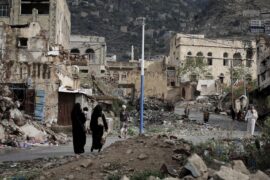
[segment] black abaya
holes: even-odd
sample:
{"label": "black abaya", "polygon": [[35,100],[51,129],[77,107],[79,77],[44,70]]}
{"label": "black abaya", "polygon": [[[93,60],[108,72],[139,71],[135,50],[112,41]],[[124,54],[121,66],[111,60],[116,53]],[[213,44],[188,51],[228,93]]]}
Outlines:
{"label": "black abaya", "polygon": [[73,141],[73,145],[75,154],[79,154],[84,153],[84,147],[86,143],[86,135],[85,131],[84,124],[86,120],[84,113],[82,111],[79,103],[76,103],[72,111],[71,117],[72,119],[72,127]]}
{"label": "black abaya", "polygon": [[[106,132],[108,129],[108,127],[105,116],[102,112],[102,109],[100,105],[97,105],[94,109],[94,110],[92,114],[91,119],[90,128],[92,132],[92,144],[91,151],[95,150],[93,149],[98,149],[100,151],[103,145],[102,142],[101,142],[104,131],[104,128]],[[98,118],[102,118],[103,124],[103,126],[98,124]]]}

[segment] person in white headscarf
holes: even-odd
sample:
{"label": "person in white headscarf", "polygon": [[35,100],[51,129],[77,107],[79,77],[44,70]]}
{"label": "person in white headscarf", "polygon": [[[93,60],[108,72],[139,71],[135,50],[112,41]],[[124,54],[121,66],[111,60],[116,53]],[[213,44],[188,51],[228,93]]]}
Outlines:
{"label": "person in white headscarf", "polygon": [[126,109],[126,105],[122,105],[122,110],[120,112],[120,133],[119,138],[126,138],[127,134],[128,124],[129,115]]}
{"label": "person in white headscarf", "polygon": [[245,117],[245,121],[249,122],[247,124],[247,133],[248,135],[252,135],[253,136],[254,134],[256,122],[258,118],[258,114],[254,106],[251,106],[248,111]]}

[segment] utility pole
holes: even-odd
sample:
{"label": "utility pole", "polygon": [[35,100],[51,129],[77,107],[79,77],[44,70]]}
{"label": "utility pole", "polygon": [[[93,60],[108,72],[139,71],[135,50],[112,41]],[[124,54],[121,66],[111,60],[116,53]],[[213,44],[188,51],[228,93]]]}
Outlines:
{"label": "utility pole", "polygon": [[141,87],[140,104],[140,134],[143,134],[144,132],[144,55],[145,57],[144,52],[145,30],[145,18],[143,17],[139,19],[142,20],[142,46],[141,63]]}

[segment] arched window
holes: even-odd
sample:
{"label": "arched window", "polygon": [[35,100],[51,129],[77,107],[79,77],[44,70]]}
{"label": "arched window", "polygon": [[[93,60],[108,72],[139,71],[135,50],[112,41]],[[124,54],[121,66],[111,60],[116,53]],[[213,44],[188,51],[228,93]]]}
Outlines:
{"label": "arched window", "polygon": [[192,56],[192,52],[189,51],[187,54],[188,56]]}
{"label": "arched window", "polygon": [[196,55],[196,56],[195,60],[196,64],[203,64],[204,60],[203,53],[202,52],[198,52]]}
{"label": "arched window", "polygon": [[76,48],[72,48],[74,49],[71,49],[70,53],[73,54],[80,54],[80,50]]}
{"label": "arched window", "polygon": [[235,53],[233,56],[233,66],[238,66],[242,65],[242,57],[240,53]]}
{"label": "arched window", "polygon": [[197,55],[199,57],[203,57],[203,53],[202,52],[198,52]]}
{"label": "arched window", "polygon": [[212,52],[208,52],[207,56],[208,54],[207,62],[209,66],[212,66],[213,64]]}
{"label": "arched window", "polygon": [[86,55],[87,53],[89,60],[90,61],[95,62],[95,51],[92,49],[87,49],[85,52]]}
{"label": "arched window", "polygon": [[229,66],[228,54],[226,51],[223,55],[223,66]]}

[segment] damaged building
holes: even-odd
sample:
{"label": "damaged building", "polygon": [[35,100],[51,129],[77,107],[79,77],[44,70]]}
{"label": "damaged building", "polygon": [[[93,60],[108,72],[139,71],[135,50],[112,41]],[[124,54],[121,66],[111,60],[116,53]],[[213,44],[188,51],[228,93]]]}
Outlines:
{"label": "damaged building", "polygon": [[6,0],[0,2],[0,42],[2,78],[1,83],[9,86],[13,93],[14,99],[19,101],[21,105],[20,109],[38,120],[58,120],[58,87],[65,86],[75,89],[80,86],[79,79],[72,75],[72,67],[66,65],[66,61],[70,61],[68,57],[64,55],[65,49],[69,49],[70,27],[70,15],[66,0],[41,0],[37,1],[31,0]]}
{"label": "damaged building", "polygon": [[80,73],[83,77],[87,77],[90,75],[98,76],[99,77],[104,75],[105,74],[106,58],[106,53],[107,49],[105,39],[104,37],[92,36],[75,35],[71,35],[70,42],[70,49],[71,59],[79,68]]}
{"label": "damaged building", "polygon": [[[177,34],[171,38],[170,45],[170,52],[169,56],[168,65],[170,68],[170,85],[175,86],[180,86],[184,83],[191,82],[195,82],[199,80],[216,80],[220,81],[225,84],[229,85],[231,82],[231,78],[230,73],[231,69],[237,70],[238,69],[245,69],[246,74],[242,77],[246,77],[246,80],[255,80],[257,77],[257,55],[256,42],[254,41],[226,40],[228,39],[208,39],[204,37],[204,35]],[[206,69],[206,73],[199,72],[195,73],[187,73],[180,76],[178,71],[188,63],[194,60],[196,64],[199,64],[199,61],[202,62]],[[181,96],[185,99],[192,99],[196,90],[195,85],[192,92],[187,92],[184,86],[182,90],[179,90],[186,96]],[[174,79],[171,77],[173,73],[173,68],[175,71],[175,75]],[[232,77],[233,81],[237,81],[239,77]]]}
{"label": "damaged building", "polygon": [[258,60],[258,71],[257,69],[258,77],[257,81],[258,83],[258,89],[253,92],[252,91],[253,103],[261,107],[258,110],[261,116],[262,115],[266,115],[270,113],[269,108],[270,110],[270,38],[267,36],[259,36],[257,39]]}

